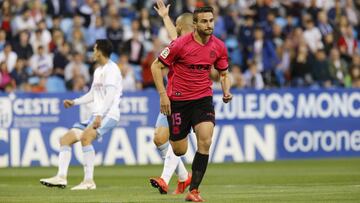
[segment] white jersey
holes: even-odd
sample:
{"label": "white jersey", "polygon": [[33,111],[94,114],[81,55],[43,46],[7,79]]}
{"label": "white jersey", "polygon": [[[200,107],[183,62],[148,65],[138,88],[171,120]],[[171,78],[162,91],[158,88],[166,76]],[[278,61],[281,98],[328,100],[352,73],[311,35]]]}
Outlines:
{"label": "white jersey", "polygon": [[[97,67],[94,73],[93,80],[90,91],[85,95],[79,98],[74,100],[75,104],[83,104],[87,103],[92,102],[92,115],[100,115],[104,117],[108,117],[118,121],[120,118],[120,111],[119,106],[120,102],[120,98],[122,95],[122,78],[119,67],[118,68],[117,64],[110,60],[103,66]],[[115,89],[114,94],[108,95],[106,93],[106,89],[110,87]],[[109,105],[105,104],[108,103]]]}

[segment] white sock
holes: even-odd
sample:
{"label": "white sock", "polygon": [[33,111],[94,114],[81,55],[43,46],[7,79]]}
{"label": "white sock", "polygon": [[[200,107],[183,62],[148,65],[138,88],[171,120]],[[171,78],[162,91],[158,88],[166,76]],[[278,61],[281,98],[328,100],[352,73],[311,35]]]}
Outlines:
{"label": "white sock", "polygon": [[169,142],[167,142],[162,145],[157,147],[163,160],[165,159],[169,146]]}
{"label": "white sock", "polygon": [[178,165],[178,164],[181,160],[181,158],[175,155],[173,151],[171,146],[169,146],[166,155],[164,162],[164,165],[163,170],[161,176],[162,179],[168,184],[174,172]]}
{"label": "white sock", "polygon": [[92,144],[87,146],[83,146],[82,148],[84,160],[84,180],[93,180],[94,164],[95,156],[95,152]]}
{"label": "white sock", "polygon": [[183,182],[187,180],[188,178],[188,172],[180,156],[179,158],[178,156],[179,160],[178,164],[175,171],[175,172],[177,175],[180,182]]}
{"label": "white sock", "polygon": [[67,177],[68,168],[71,160],[71,155],[72,155],[71,151],[71,147],[66,145],[62,146],[61,145],[60,149],[58,161],[58,171],[57,176],[66,177]]}

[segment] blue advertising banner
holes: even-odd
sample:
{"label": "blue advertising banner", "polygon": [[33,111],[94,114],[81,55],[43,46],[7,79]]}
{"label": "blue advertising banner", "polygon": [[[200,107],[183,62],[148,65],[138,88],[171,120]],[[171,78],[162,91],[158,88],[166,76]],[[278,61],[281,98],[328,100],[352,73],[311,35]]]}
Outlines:
{"label": "blue advertising banner", "polygon": [[[214,131],[210,157],[211,162],[218,163],[230,161],[235,162],[270,161],[286,159],[360,156],[360,91],[355,89],[310,90],[306,89],[284,89],[278,90],[251,91],[247,90],[233,92],[234,97],[232,102],[228,104],[223,104],[221,92],[215,92],[213,97],[216,116],[216,125]],[[62,100],[75,98],[81,95],[75,93],[55,94],[33,94],[19,93],[17,94],[0,94],[0,167],[16,167],[57,165],[60,137],[66,133],[72,126],[76,122],[87,119],[90,115],[90,106],[83,106],[66,109],[62,106]],[[154,131],[154,127],[159,111],[159,99],[156,91],[150,90],[124,94],[120,107],[121,111],[121,117],[118,127],[95,143],[97,165],[133,164],[157,164],[163,162],[152,140]],[[196,149],[196,137],[191,135],[188,151],[184,158],[185,162],[191,162]],[[78,142],[73,148],[73,155],[71,164],[78,164],[82,162],[82,155],[81,146]]]}

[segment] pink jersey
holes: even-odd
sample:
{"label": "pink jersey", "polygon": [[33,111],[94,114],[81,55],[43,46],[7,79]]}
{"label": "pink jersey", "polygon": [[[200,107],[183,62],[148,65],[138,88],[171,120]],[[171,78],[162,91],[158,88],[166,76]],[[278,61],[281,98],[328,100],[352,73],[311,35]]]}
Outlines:
{"label": "pink jersey", "polygon": [[228,57],[226,48],[223,42],[219,39],[212,35],[209,40],[204,46],[195,41],[193,32],[180,37],[170,43],[171,44],[163,50],[158,58],[163,64],[169,67],[167,93],[170,99],[175,101],[194,100],[208,96],[212,96],[212,82],[209,75],[213,64],[215,68],[222,71],[228,69]]}

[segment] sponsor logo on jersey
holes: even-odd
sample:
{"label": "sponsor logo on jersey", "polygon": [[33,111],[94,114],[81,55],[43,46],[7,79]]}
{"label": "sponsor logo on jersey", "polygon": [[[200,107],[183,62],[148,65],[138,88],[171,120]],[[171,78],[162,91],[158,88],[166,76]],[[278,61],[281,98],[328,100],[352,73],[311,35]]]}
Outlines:
{"label": "sponsor logo on jersey", "polygon": [[160,53],[162,54],[160,54],[162,58],[166,59],[170,53],[170,49],[167,47]]}

